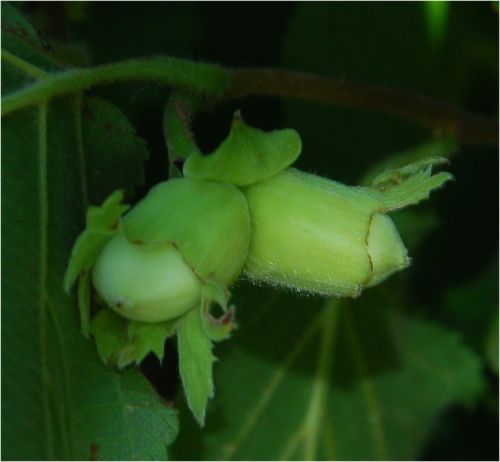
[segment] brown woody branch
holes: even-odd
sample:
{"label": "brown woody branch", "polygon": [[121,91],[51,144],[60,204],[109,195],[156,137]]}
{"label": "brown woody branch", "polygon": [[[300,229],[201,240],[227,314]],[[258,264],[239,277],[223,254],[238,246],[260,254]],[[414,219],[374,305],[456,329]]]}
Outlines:
{"label": "brown woody branch", "polygon": [[259,95],[296,98],[318,103],[336,104],[386,113],[416,122],[428,128],[438,135],[453,134],[463,143],[482,145],[498,146],[499,128],[497,119],[466,112],[454,105],[423,96],[373,85],[362,84],[339,78],[324,77],[281,69],[244,68],[229,71],[232,83],[231,87],[221,98],[228,99]]}

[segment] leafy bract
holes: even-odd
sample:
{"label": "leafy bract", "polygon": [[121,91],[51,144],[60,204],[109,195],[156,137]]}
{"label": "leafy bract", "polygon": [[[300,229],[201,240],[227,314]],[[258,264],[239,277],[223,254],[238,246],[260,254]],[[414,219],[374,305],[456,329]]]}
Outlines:
{"label": "leafy bract", "polygon": [[205,422],[205,418],[207,402],[209,398],[213,397],[214,393],[212,370],[212,365],[216,358],[212,353],[212,343],[204,329],[201,316],[201,311],[198,307],[185,314],[181,319],[178,334],[179,368],[185,394],[188,405],[195,416],[199,424],[203,426]]}
{"label": "leafy bract", "polygon": [[440,187],[453,178],[451,174],[446,172],[442,172],[432,175],[432,165],[440,164],[448,161],[444,158],[436,158],[432,157],[413,163],[401,168],[389,170],[377,176],[373,181],[373,188],[365,188],[364,190],[370,193],[380,200],[384,211],[389,211],[403,208],[409,205],[418,204],[421,200],[428,199],[431,191]]}
{"label": "leafy bract", "polygon": [[[222,286],[212,281],[207,281],[202,290],[202,319],[204,328],[206,333],[211,340],[220,341],[229,338],[231,333],[237,326],[234,320],[234,307],[228,307],[227,304],[230,294],[228,290]],[[223,313],[222,317],[216,318],[211,314],[210,309],[212,304],[216,304],[222,309]]]}
{"label": "leafy bract", "polygon": [[162,361],[164,356],[164,347],[166,338],[175,334],[177,327],[177,319],[165,322],[152,324],[135,321],[130,321],[127,332],[128,336],[132,340],[133,353],[136,363],[140,363],[151,351]]}
{"label": "leafy bract", "polygon": [[155,323],[145,323],[126,319],[107,307],[99,311],[93,318],[90,324],[90,331],[95,338],[100,357],[107,365],[121,369],[135,362],[138,366],[151,351],[162,361],[164,354],[164,346],[166,338],[175,334],[177,326],[177,320]]}
{"label": "leafy bract", "polygon": [[[396,174],[393,179],[401,179],[401,174],[397,172],[399,168],[408,169],[408,167],[419,165],[418,161],[424,161],[424,165],[431,159],[442,159],[451,157],[458,149],[455,137],[445,137],[421,144],[413,148],[395,154],[383,159],[377,163],[363,175],[359,182],[361,186],[371,186],[376,178],[384,174],[389,186],[391,182],[391,174],[387,173],[392,170]],[[411,254],[431,231],[437,228],[440,222],[435,212],[429,209],[409,208],[392,214],[391,217],[395,223],[405,245]]]}
{"label": "leafy bract", "polygon": [[229,135],[214,152],[207,156],[203,156],[195,152],[188,157],[183,166],[183,173],[188,178],[227,182],[239,186],[248,186],[276,174],[293,163],[300,154],[302,146],[298,133],[292,129],[276,130],[267,134],[261,130],[246,125],[240,115],[236,112]]}
{"label": "leafy bract", "polygon": [[117,190],[105,201],[101,207],[89,206],[87,213],[87,227],[83,233],[79,236],[75,243],[67,270],[64,279],[64,289],[68,292],[79,275],[81,271],[88,270],[92,267],[102,246],[107,242],[112,234],[117,231],[120,217],[129,207],[128,205],[120,205],[123,195],[122,191]]}
{"label": "leafy bract", "polygon": [[[371,186],[376,178],[387,171],[400,168],[411,165],[423,160],[433,158],[451,158],[458,150],[457,140],[452,136],[448,136],[423,143],[402,152],[398,152],[383,159],[377,163],[363,175],[359,182],[360,186]],[[442,163],[446,163],[443,159]]]}
{"label": "leafy bract", "polygon": [[[148,156],[145,146],[123,115],[106,103],[77,94],[55,100],[38,102],[28,109],[15,111],[2,118],[2,425],[2,458],[7,459],[129,459],[166,458],[166,448],[175,437],[178,427],[176,413],[161,402],[152,388],[137,370],[122,376],[105,367],[96,352],[95,344],[81,336],[75,292],[73,300],[63,290],[63,277],[74,241],[84,227],[84,218],[88,202],[98,204],[118,187],[129,188],[142,179],[142,161]],[[44,47],[37,33],[15,8],[2,2],[2,49],[21,60],[2,61],[2,97],[10,95],[50,73],[65,68]],[[94,164],[96,154],[102,158],[96,170]]]}
{"label": "leafy bract", "polygon": [[481,362],[473,352],[463,345],[456,334],[432,324],[366,302],[364,296],[354,302],[332,301],[325,303],[297,298],[293,295],[269,296],[269,292],[252,290],[256,293],[252,301],[249,295],[238,301],[241,325],[230,343],[218,345],[219,364],[216,370],[217,398],[208,408],[206,428],[201,432],[186,419],[181,421],[183,431],[173,446],[174,456],[179,459],[234,460],[375,460],[405,460],[417,458],[442,410],[453,403],[468,402],[482,391]]}
{"label": "leafy bract", "polygon": [[91,270],[101,250],[114,233],[118,232],[118,225],[121,214],[128,210],[129,205],[120,205],[124,193],[120,190],[116,190],[108,197],[100,207],[89,205],[86,216],[86,228],[78,237],[71,251],[70,259],[63,280],[64,290],[69,294],[70,290],[77,278],[79,278],[78,295],[78,306],[80,313],[82,334],[88,338],[89,334],[90,314]]}

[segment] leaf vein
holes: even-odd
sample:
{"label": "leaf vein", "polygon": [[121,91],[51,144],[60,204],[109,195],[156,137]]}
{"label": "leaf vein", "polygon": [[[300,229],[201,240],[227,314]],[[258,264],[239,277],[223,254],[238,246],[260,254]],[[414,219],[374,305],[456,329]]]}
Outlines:
{"label": "leaf vein", "polygon": [[46,302],[54,324],[58,342],[60,347],[62,365],[63,367],[63,375],[65,399],[67,405],[65,415],[60,416],[61,422],[65,422],[61,426],[63,434],[63,440],[64,444],[73,458],[77,452],[74,446],[75,442],[73,424],[71,416],[75,415],[71,408],[70,390],[69,381],[70,374],[62,330],[53,305],[49,297],[47,297]]}
{"label": "leaf vein", "polygon": [[349,343],[353,354],[356,368],[361,379],[361,383],[369,411],[369,422],[372,428],[377,452],[380,460],[388,460],[389,457],[384,432],[382,427],[381,408],[376,393],[374,383],[370,376],[359,340],[355,328],[352,316],[351,307],[346,307],[345,314],[345,326]]}
{"label": "leaf vein", "polygon": [[36,78],[43,79],[49,76],[49,73],[48,73],[26,61],[12,54],[7,51],[2,49],[1,52],[1,56],[2,60],[10,64],[14,67]]}
{"label": "leaf vein", "polygon": [[225,444],[225,450],[222,456],[223,460],[231,459],[234,454],[256,424],[260,416],[270,401],[280,383],[284,377],[286,372],[297,358],[305,346],[320,327],[323,317],[320,312],[311,322],[300,338],[298,340],[293,349],[285,359],[281,367],[278,368],[273,375],[266,389],[264,389],[260,400],[254,409],[247,414],[247,417],[242,426],[233,443]]}
{"label": "leaf vein", "polygon": [[320,432],[320,426],[325,418],[326,403],[328,394],[331,371],[334,355],[335,342],[337,329],[340,300],[332,298],[326,303],[322,312],[323,319],[321,344],[319,350],[316,373],[314,379],[310,401],[308,410],[304,424],[305,430],[305,437],[304,460],[313,460],[318,458],[318,436]]}
{"label": "leaf vein", "polygon": [[39,294],[40,314],[40,336],[43,397],[43,403],[45,419],[48,459],[55,459],[53,443],[52,424],[52,418],[49,399],[50,379],[48,364],[48,333],[46,303],[47,263],[47,236],[48,214],[47,167],[47,116],[48,108],[47,103],[39,105],[38,116],[38,140],[39,144],[38,148],[39,178],[40,199],[39,208],[40,234],[39,264],[40,266]]}
{"label": "leaf vein", "polygon": [[81,90],[76,96],[74,102],[75,121],[76,129],[76,135],[77,149],[79,164],[79,169],[83,206],[83,210],[86,211],[88,204],[87,177],[87,173],[85,152],[83,140],[82,107],[81,109],[83,93]]}

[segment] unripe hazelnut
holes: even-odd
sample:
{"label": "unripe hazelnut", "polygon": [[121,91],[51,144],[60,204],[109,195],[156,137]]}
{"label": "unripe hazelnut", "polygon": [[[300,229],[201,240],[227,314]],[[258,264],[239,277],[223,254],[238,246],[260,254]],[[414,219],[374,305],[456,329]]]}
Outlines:
{"label": "unripe hazelnut", "polygon": [[129,319],[145,322],[158,322],[181,315],[200,304],[202,283],[184,259],[180,251],[171,244],[153,247],[129,242],[122,233],[118,232],[109,241],[99,255],[92,271],[92,281],[96,290],[110,308]]}
{"label": "unripe hazelnut", "polygon": [[366,193],[364,188],[348,186],[291,168],[289,168],[273,177],[246,188],[244,192],[249,204],[252,228],[250,247],[245,269],[246,275],[254,281],[286,286],[301,291],[306,291],[327,295],[355,297],[360,294],[363,287],[373,285],[384,280],[394,272],[409,265],[407,252],[391,219],[382,213],[382,205],[377,199]]}

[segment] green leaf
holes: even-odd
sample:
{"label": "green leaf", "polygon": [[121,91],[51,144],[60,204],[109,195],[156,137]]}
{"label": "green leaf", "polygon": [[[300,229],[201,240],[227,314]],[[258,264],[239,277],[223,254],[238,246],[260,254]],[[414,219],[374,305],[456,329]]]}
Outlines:
{"label": "green leaf", "polygon": [[[141,180],[143,159],[147,153],[143,141],[137,139],[129,123],[106,103],[100,105],[100,122],[95,130],[88,127],[96,120],[83,109],[87,100],[78,94],[55,100],[35,102],[30,108],[12,112],[2,118],[2,379],[2,457],[6,459],[38,460],[43,459],[122,459],[166,458],[166,448],[176,436],[178,425],[175,412],[163,404],[145,378],[136,369],[123,377],[105,367],[98,355],[95,344],[81,336],[76,297],[71,298],[63,291],[63,277],[75,239],[85,227],[84,220],[88,199],[99,203],[117,187],[126,188]],[[2,2],[2,48],[23,61],[2,61],[2,98],[45,76],[45,72],[63,68],[41,45],[36,30],[10,5]],[[124,144],[112,132],[119,119],[123,134],[136,147],[124,153]],[[95,169],[91,161],[95,147],[106,160]]]}
{"label": "green leaf", "polygon": [[143,163],[149,156],[145,141],[137,136],[135,130],[129,121],[120,110],[107,101],[92,97],[87,97],[82,100],[81,108],[82,128],[82,142],[85,147],[85,163],[87,167],[87,179],[88,199],[91,204],[101,204],[114,190],[127,188],[126,195],[132,196],[134,183],[141,186],[144,180]]}
{"label": "green leaf", "polygon": [[187,178],[208,180],[232,183],[237,186],[248,186],[276,174],[292,164],[300,154],[302,146],[298,133],[292,129],[277,130],[267,133],[249,126],[244,123],[238,111],[234,117],[231,130],[229,135],[214,152],[207,156],[202,156],[196,153],[190,154],[183,167],[183,173]]}
{"label": "green leaf", "polygon": [[[89,459],[106,460],[163,460],[167,458],[167,446],[173,442],[178,432],[178,424],[177,411],[161,400],[152,387],[137,370],[133,369],[121,373],[111,372],[101,362],[100,369],[104,382],[95,382],[92,391],[94,395],[92,406],[88,401],[89,388],[75,395],[75,406],[73,411],[81,429],[76,436],[75,446],[82,449],[75,452],[73,458],[81,460]],[[112,390],[103,389],[103,383],[107,382],[106,375],[112,375],[115,384]],[[87,372],[82,366],[80,379],[84,383],[88,383]],[[86,403],[86,409],[82,409],[82,402]],[[121,428],[120,433],[116,432],[116,428]]]}
{"label": "green leaf", "polygon": [[216,359],[212,352],[212,343],[204,329],[199,308],[195,308],[181,318],[178,334],[179,368],[185,394],[188,405],[200,425],[203,426],[205,422],[205,413],[208,399],[214,396],[214,390],[212,374],[212,364]]}
{"label": "green leaf", "polygon": [[498,313],[493,318],[490,323],[489,330],[486,340],[485,345],[485,354],[490,367],[498,376],[499,372],[499,318]]}
{"label": "green leaf", "polygon": [[445,291],[442,309],[435,314],[436,318],[448,325],[463,332],[464,340],[478,352],[482,352],[488,337],[493,332],[491,326],[495,316],[498,316],[499,275],[498,254],[489,263],[485,270],[466,283]]}
{"label": "green leaf", "polygon": [[428,322],[416,320],[377,306],[366,306],[362,298],[355,302],[330,301],[322,308],[319,300],[314,303],[289,295],[273,296],[256,307],[254,303],[266,298],[266,292],[254,294],[253,300],[240,300],[241,326],[230,342],[218,346],[220,361],[215,372],[217,399],[209,406],[206,426],[201,432],[181,416],[183,430],[173,446],[174,456],[179,459],[232,460],[375,460],[417,459],[440,414],[447,406],[459,402],[470,402],[482,391],[481,362],[460,340],[457,335]]}
{"label": "green leaf", "polygon": [[28,20],[23,16],[9,3],[3,1],[1,6],[2,26],[2,51],[6,50],[26,60],[31,66],[23,69],[19,69],[11,63],[5,62],[2,58],[2,95],[11,93],[22,88],[28,84],[35,82],[37,78],[43,77],[48,71],[61,71],[65,66],[46,50],[46,44],[42,39],[41,35],[36,31]]}

